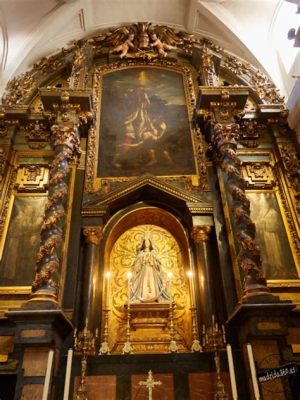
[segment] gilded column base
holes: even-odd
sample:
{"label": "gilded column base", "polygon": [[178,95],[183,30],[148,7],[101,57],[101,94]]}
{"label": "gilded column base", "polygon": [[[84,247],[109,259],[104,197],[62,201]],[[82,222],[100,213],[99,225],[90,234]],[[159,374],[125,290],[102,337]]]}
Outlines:
{"label": "gilded column base", "polygon": [[52,292],[48,290],[39,290],[35,292],[34,292],[30,295],[30,299],[22,305],[23,310],[24,309],[59,309],[56,293]]}
{"label": "gilded column base", "polygon": [[270,289],[265,286],[257,284],[252,284],[252,285],[246,288],[245,287],[245,292],[241,299],[241,302],[245,304],[245,303],[260,304],[279,303],[281,302],[280,296],[273,295],[270,291]]}

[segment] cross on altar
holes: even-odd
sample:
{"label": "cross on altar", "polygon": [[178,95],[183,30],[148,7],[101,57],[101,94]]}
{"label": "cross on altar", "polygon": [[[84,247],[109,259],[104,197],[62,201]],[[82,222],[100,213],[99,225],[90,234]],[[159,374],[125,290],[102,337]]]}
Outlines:
{"label": "cross on altar", "polygon": [[153,377],[152,372],[153,371],[149,370],[147,380],[145,381],[140,381],[138,384],[141,386],[146,386],[146,387],[148,390],[148,399],[151,400],[152,400],[152,392],[154,387],[157,386],[159,386],[163,383],[160,381],[155,381]]}

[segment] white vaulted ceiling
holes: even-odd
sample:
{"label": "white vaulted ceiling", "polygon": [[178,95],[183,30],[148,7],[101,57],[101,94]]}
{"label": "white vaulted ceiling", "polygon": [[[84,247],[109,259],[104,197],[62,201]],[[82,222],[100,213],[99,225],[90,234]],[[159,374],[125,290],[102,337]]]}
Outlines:
{"label": "white vaulted ceiling", "polygon": [[62,47],[67,47],[71,41],[90,36],[107,28],[133,22],[148,21],[157,24],[164,24],[202,36],[206,36],[236,55],[265,70],[287,98],[293,91],[295,80],[291,75],[299,75],[300,65],[299,49],[293,47],[293,42],[287,40],[287,31],[297,25],[296,5],[281,0],[140,0],[0,0],[0,94],[2,94],[9,79],[31,67],[40,58],[55,52]]}

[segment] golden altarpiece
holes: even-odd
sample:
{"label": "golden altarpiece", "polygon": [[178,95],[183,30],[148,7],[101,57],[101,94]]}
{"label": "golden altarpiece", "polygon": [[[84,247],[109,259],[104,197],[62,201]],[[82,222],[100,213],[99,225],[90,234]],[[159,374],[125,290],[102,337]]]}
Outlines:
{"label": "golden altarpiece", "polygon": [[287,113],[284,100],[264,73],[204,38],[198,39],[187,33],[148,23],[138,23],[102,32],[36,62],[31,70],[11,79],[3,96],[0,113],[0,384],[5,399],[244,399],[295,399],[299,397],[300,329],[299,309],[300,267],[299,215],[300,211],[300,161],[298,144],[286,121]]}

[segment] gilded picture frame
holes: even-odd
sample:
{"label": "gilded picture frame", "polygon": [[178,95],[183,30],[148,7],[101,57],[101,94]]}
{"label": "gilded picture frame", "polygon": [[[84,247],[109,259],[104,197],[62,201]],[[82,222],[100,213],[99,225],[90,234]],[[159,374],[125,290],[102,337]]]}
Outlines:
{"label": "gilded picture frame", "polygon": [[256,226],[256,240],[262,254],[263,272],[269,282],[281,282],[285,281],[290,284],[295,281],[299,280],[300,269],[299,261],[293,248],[292,238],[284,213],[283,207],[281,203],[280,195],[278,190],[268,191],[247,191],[247,196],[251,203],[251,216]]}
{"label": "gilded picture frame", "polygon": [[[246,194],[249,198],[250,202],[250,206],[251,218],[256,225],[259,220],[256,230],[256,242],[261,251],[262,263],[264,264],[266,257],[264,243],[260,243],[261,239],[259,234],[265,229],[261,225],[264,223],[263,216],[255,212],[255,207],[259,208],[259,204],[255,202],[259,196],[266,199],[266,203],[271,202],[275,209],[277,220],[286,238],[283,246],[289,245],[290,251],[289,262],[294,264],[294,279],[287,276],[278,277],[274,276],[267,279],[268,286],[281,295],[282,290],[289,288],[292,298],[299,299],[300,277],[300,242],[295,215],[294,215],[285,181],[281,171],[278,166],[278,162],[277,155],[270,149],[240,149],[238,152],[239,157],[242,161],[242,173],[246,183]],[[234,272],[238,292],[241,293],[240,276],[240,272],[237,260],[237,249],[233,234],[233,223],[230,208],[221,170],[218,170],[222,200],[226,224],[229,233],[228,238],[229,242],[229,246]],[[265,273],[265,266],[263,265],[263,273]]]}
{"label": "gilded picture frame", "polygon": [[[148,173],[173,180],[180,179],[189,180],[194,187],[198,187],[201,179],[201,165],[204,161],[199,135],[192,125],[193,110],[195,99],[192,74],[189,68],[176,65],[168,65],[148,62],[125,66],[115,64],[99,67],[94,73],[94,93],[93,98],[96,117],[96,124],[91,129],[88,136],[85,187],[85,192],[108,191],[117,182],[124,182],[141,175]],[[171,116],[177,113],[179,125],[176,128]],[[182,158],[176,158],[176,154],[182,154]]]}
{"label": "gilded picture frame", "polygon": [[48,197],[44,194],[36,194],[15,194],[12,196],[5,238],[5,242],[2,246],[0,266],[0,285],[5,287],[10,286],[30,286],[34,277],[35,271],[35,260],[40,241],[40,231],[43,219],[45,203]]}
{"label": "gilded picture frame", "polygon": [[[0,253],[0,262],[1,260],[11,220],[14,203],[16,199],[21,198],[25,199],[30,197],[43,198],[46,204],[48,196],[49,165],[53,157],[53,152],[48,150],[35,152],[27,151],[14,152],[12,163],[7,175],[8,177],[5,187],[4,194],[0,202],[1,212]],[[67,256],[72,214],[72,209],[71,205],[73,200],[75,180],[76,164],[71,164],[71,174],[69,184],[69,192],[68,201],[66,206],[67,212],[66,216],[65,237],[66,239],[62,248],[61,257],[61,271],[59,285],[62,288],[66,276],[67,260]],[[6,299],[7,307],[4,303],[3,310],[13,306],[18,305],[28,298],[31,293],[31,281],[29,285],[0,285],[0,296]],[[33,167],[38,167],[40,173],[30,177],[26,176],[26,165]],[[34,279],[35,271],[35,256],[32,261],[32,279]],[[59,305],[62,301],[63,291],[61,290],[58,295]],[[40,213],[44,214],[44,208],[43,206]],[[37,237],[40,236],[38,231]],[[28,183],[28,188],[25,184]]]}
{"label": "gilded picture frame", "polygon": [[[1,200],[0,248],[0,264],[3,259],[6,243],[9,238],[10,226],[16,216],[16,204],[31,198],[37,199],[44,204],[47,199],[47,187],[49,176],[49,163],[53,155],[53,151],[43,151],[34,153],[30,151],[22,151],[13,153],[12,161],[12,165],[9,169],[7,175],[8,178],[6,182]],[[9,301],[15,302],[16,299],[25,300],[31,292],[31,280],[27,279],[26,284],[20,281],[9,283],[7,280],[4,284],[0,282],[0,296],[8,296]],[[40,227],[39,226],[36,233],[32,233],[37,246],[39,243],[39,235]],[[34,271],[35,259],[33,254],[32,267],[32,279],[34,278],[35,270]],[[40,224],[44,211],[44,207],[40,204]],[[18,212],[22,208],[19,203]],[[21,213],[17,212],[17,213],[21,219]],[[35,211],[33,206],[32,210]]]}

